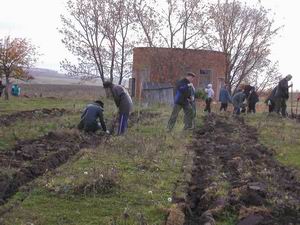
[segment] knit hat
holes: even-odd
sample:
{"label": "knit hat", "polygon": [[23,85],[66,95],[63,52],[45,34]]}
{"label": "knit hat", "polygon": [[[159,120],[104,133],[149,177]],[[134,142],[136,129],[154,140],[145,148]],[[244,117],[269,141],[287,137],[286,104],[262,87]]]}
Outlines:
{"label": "knit hat", "polygon": [[212,88],[212,84],[208,84],[207,86],[208,88]]}
{"label": "knit hat", "polygon": [[103,108],[104,108],[104,103],[100,100],[96,100],[95,103],[99,105]]}
{"label": "knit hat", "polygon": [[290,74],[289,74],[285,77],[290,80],[291,78],[292,80],[292,75]]}

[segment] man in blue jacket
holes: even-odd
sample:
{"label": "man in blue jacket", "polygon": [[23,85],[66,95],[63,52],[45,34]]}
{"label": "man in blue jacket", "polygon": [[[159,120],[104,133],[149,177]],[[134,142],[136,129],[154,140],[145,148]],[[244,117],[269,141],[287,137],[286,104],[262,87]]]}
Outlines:
{"label": "man in blue jacket", "polygon": [[191,129],[193,125],[193,111],[191,103],[192,99],[192,82],[195,77],[195,74],[191,72],[188,72],[185,78],[177,82],[175,92],[174,105],[172,113],[168,122],[168,124],[167,128],[170,132],[172,130],[176,122],[178,115],[182,108],[184,111],[184,129]]}
{"label": "man in blue jacket", "polygon": [[231,97],[228,90],[228,86],[225,84],[220,90],[219,96],[219,100],[221,103],[220,111],[224,110],[225,112],[227,111],[228,103],[231,102],[232,102]]}
{"label": "man in blue jacket", "polygon": [[[103,131],[107,133],[109,133],[109,132],[106,127],[103,116],[104,104],[102,101],[95,101],[95,102],[88,104],[85,109],[81,116],[81,120],[79,124],[78,125],[78,129],[83,130],[87,132],[95,132],[101,128],[102,126]],[[98,118],[100,123],[99,125],[98,120]]]}
{"label": "man in blue jacket", "polygon": [[241,111],[241,109],[243,106],[243,102],[245,101],[246,97],[245,90],[241,89],[240,89],[233,95],[232,99],[232,103],[234,107],[234,114],[236,115],[240,115]]}

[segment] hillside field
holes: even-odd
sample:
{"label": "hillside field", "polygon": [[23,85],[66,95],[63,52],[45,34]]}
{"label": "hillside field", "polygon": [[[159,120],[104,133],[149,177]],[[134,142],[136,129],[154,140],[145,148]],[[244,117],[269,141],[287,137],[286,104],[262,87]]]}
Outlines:
{"label": "hillside field", "polygon": [[218,113],[216,103],[212,115],[204,115],[202,103],[199,103],[195,129],[191,131],[183,131],[183,117],[181,112],[174,131],[170,133],[166,132],[166,125],[172,109],[170,106],[156,105],[145,107],[137,102],[129,121],[129,131],[123,136],[108,135],[102,132],[94,134],[81,133],[76,128],[82,111],[87,103],[97,99],[103,99],[105,103],[104,115],[109,128],[114,128],[113,124],[117,110],[113,102],[105,98],[103,90],[99,87],[89,86],[25,85],[21,88],[28,97],[11,97],[9,101],[0,100],[0,224],[8,225],[171,225],[217,224],[222,225],[246,224],[293,225],[300,224],[300,172],[300,121],[280,118],[276,115],[268,115],[264,109],[255,115],[243,115],[237,118],[228,113]]}

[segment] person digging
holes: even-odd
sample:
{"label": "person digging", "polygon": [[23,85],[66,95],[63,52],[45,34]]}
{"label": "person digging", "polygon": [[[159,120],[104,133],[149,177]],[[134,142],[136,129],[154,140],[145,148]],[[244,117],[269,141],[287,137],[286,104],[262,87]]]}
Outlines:
{"label": "person digging", "polygon": [[234,107],[234,111],[233,114],[236,115],[240,115],[241,111],[241,108],[243,108],[244,102],[246,98],[246,94],[245,94],[243,89],[239,89],[237,92],[237,93],[234,94],[232,98],[232,103]]}
{"label": "person digging", "polygon": [[[78,125],[78,129],[86,132],[90,132],[94,133],[102,128],[102,130],[108,134],[111,133],[107,130],[106,125],[104,119],[103,113],[104,109],[104,104],[102,101],[98,100],[94,102],[87,105],[82,114],[80,123]],[[99,123],[98,121],[99,118]]]}
{"label": "person digging", "polygon": [[117,134],[120,135],[125,133],[128,127],[128,119],[133,107],[133,103],[131,98],[129,94],[126,89],[122,86],[120,85],[116,85],[109,81],[107,81],[103,83],[103,84],[107,97],[110,98],[112,97],[119,111],[118,114],[118,122],[119,122],[118,126],[118,130]]}

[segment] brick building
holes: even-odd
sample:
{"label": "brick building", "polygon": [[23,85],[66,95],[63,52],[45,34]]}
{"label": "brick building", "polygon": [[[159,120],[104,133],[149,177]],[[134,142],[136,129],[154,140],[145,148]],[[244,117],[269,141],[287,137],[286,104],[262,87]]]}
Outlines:
{"label": "brick building", "polygon": [[194,81],[195,90],[204,88],[207,84],[212,83],[216,96],[218,96],[219,90],[225,79],[226,61],[225,53],[213,51],[201,50],[181,49],[159,48],[152,48],[142,47],[140,48],[135,48],[133,56],[133,72],[131,85],[132,95],[136,97],[145,99],[144,91],[143,87],[148,87],[150,83],[152,87],[156,83],[160,88],[161,84],[175,85],[176,81],[184,77],[187,71],[191,71],[196,74],[196,78]]}

